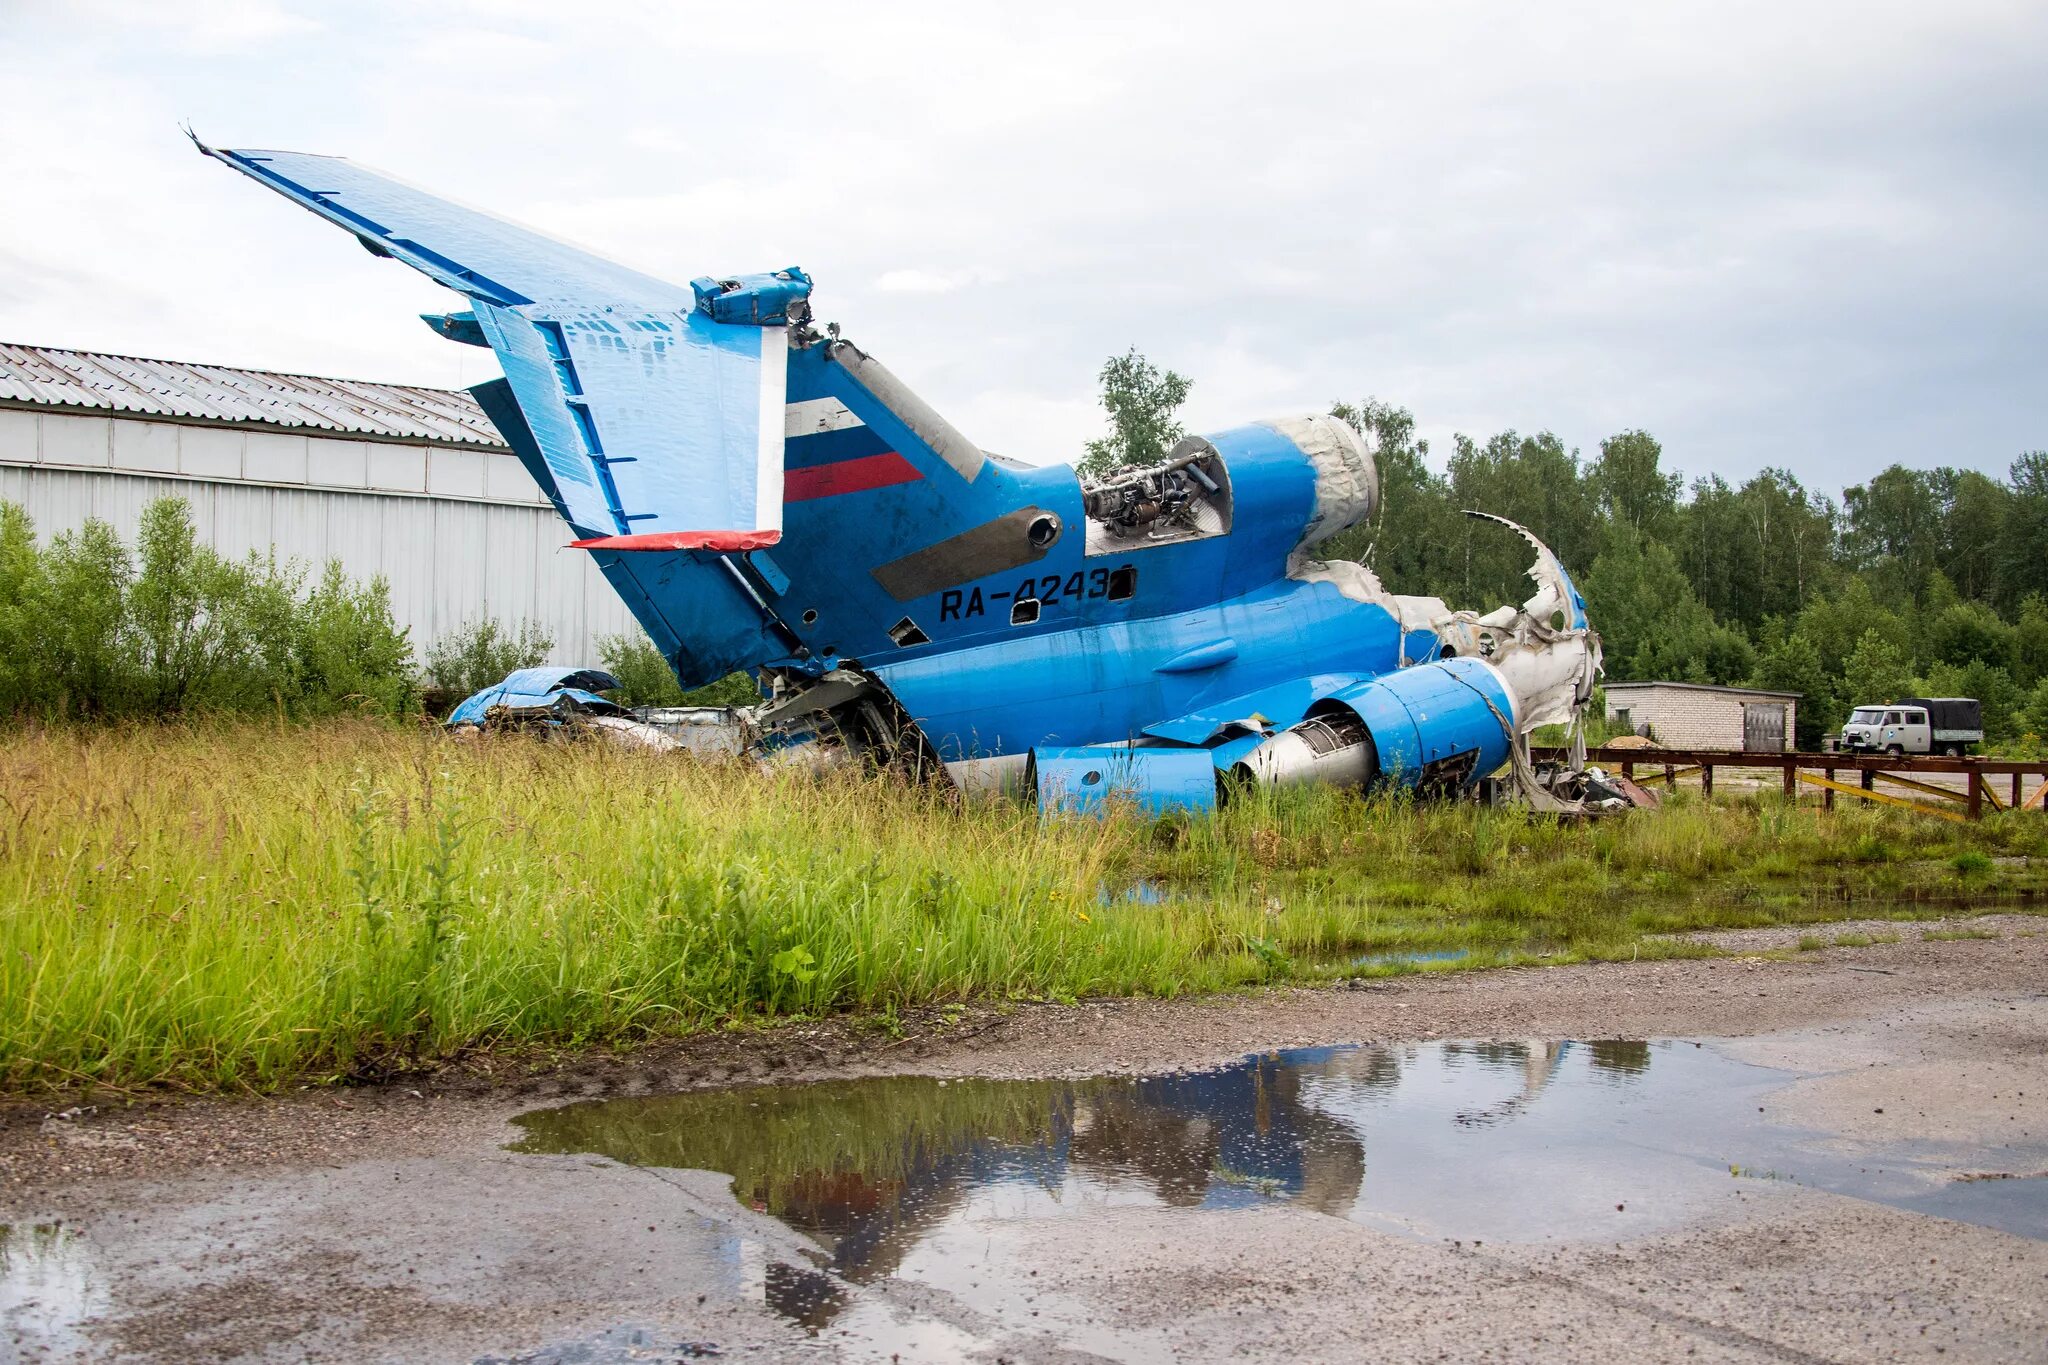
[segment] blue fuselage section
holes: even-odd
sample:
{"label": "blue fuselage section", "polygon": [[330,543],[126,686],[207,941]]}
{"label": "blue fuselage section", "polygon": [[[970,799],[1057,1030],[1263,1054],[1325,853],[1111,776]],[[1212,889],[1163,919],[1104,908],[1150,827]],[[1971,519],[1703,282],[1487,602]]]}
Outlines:
{"label": "blue fuselage section", "polygon": [[[1023,752],[1038,744],[1091,744],[1154,738],[1196,744],[1242,715],[1209,707],[1259,693],[1261,715],[1286,724],[1350,680],[1394,669],[1400,660],[1399,627],[1385,609],[1344,599],[1332,586],[1282,580],[1213,606],[1159,616],[1050,627],[961,649],[880,664],[874,668],[948,759]],[[1165,575],[1191,547],[1162,547],[1152,568]],[[1180,661],[1192,655],[1197,666],[1183,671]],[[1411,636],[1410,649],[1425,645]]]}
{"label": "blue fuselage section", "polygon": [[[739,557],[700,552],[596,551],[597,562],[689,686],[741,669],[786,667],[816,675],[854,663],[881,679],[946,760],[1024,752],[1037,745],[1142,741],[1201,745],[1215,726],[1243,717],[1206,709],[1255,694],[1265,719],[1287,725],[1317,700],[1354,681],[1435,656],[1437,640],[1426,632],[1406,636],[1383,606],[1351,599],[1328,583],[1290,579],[1287,562],[1316,506],[1316,472],[1295,443],[1270,426],[1250,425],[1207,437],[1229,474],[1228,528],[1168,542],[1090,533],[1080,482],[1072,466],[1024,467],[987,457],[964,473],[961,459],[943,457],[922,430],[821,343],[790,350],[783,539],[773,549]],[[1043,547],[1024,542],[1026,520],[1051,517],[1058,533]],[[486,404],[503,424],[505,404]]]}

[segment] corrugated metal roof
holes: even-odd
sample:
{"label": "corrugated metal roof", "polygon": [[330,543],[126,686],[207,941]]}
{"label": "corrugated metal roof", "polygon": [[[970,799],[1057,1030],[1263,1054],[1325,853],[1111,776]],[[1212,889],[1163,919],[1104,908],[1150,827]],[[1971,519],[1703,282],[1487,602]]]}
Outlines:
{"label": "corrugated metal roof", "polygon": [[260,424],[284,428],[313,428],[364,437],[503,448],[502,438],[471,397],[465,392],[360,381],[328,379],[245,369],[0,343],[0,403],[103,410],[195,420]]}
{"label": "corrugated metal roof", "polygon": [[1602,685],[1606,691],[1611,692],[1617,689],[1628,689],[1657,687],[1739,695],[1749,695],[1779,699],[1801,699],[1804,693],[1789,691],[1778,691],[1667,680],[1647,680],[1643,681],[1606,681]]}

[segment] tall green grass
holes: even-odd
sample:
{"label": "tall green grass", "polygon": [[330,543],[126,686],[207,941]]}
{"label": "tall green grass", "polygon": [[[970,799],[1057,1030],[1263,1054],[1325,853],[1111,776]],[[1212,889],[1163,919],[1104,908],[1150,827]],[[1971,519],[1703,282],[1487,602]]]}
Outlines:
{"label": "tall green grass", "polygon": [[[463,744],[370,721],[17,731],[0,744],[0,1084],[15,1090],[84,1083],[262,1090],[296,1079],[372,1075],[477,1049],[623,1042],[738,1022],[851,1009],[881,1015],[943,1001],[1203,991],[1346,971],[1359,954],[1465,947],[1475,963],[1640,952],[1651,930],[1838,916],[1845,901],[2008,896],[2043,885],[2048,866],[2003,860],[1964,879],[1955,860],[1965,853],[2048,855],[2048,822],[2025,812],[1962,827],[1887,810],[1823,813],[1770,799],[1676,806],[1590,826],[1566,827],[1518,813],[1321,791],[1256,797],[1209,819],[1039,819],[1034,810],[861,778],[827,780],[512,737]],[[1143,880],[1166,889],[1157,902],[1121,894]]]}

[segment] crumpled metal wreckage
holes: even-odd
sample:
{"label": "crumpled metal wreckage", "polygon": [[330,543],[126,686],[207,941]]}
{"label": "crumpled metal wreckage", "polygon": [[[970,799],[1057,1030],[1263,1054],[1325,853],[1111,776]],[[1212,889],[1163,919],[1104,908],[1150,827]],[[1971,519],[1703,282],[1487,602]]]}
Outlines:
{"label": "crumpled metal wreckage", "polygon": [[627,709],[599,694],[620,688],[618,678],[604,670],[544,666],[515,670],[499,682],[468,697],[451,711],[445,722],[450,727],[480,725],[495,712],[509,716],[534,716],[559,719],[586,711],[600,715],[625,715]]}
{"label": "crumpled metal wreckage", "polygon": [[1375,515],[1381,486],[1371,450],[1349,425],[1320,414],[1256,422],[1182,440],[1162,463],[1082,476],[1072,466],[1028,466],[984,451],[834,326],[813,326],[810,276],[797,268],[671,284],[336,157],[199,148],[464,297],[467,307],[425,320],[448,339],[492,349],[504,373],[470,390],[687,688],[745,669],[760,680],[764,702],[730,717],[733,742],[775,764],[877,763],[968,789],[1023,786],[1047,809],[1091,809],[1118,797],[1152,810],[1210,808],[1237,783],[1268,787],[1320,782],[1465,794],[1505,764],[1518,798],[1563,813],[1605,809],[1618,790],[1595,776],[1538,780],[1525,743],[1536,726],[1576,722],[1600,672],[1600,646],[1579,591],[1555,554],[1521,526],[1490,517],[1530,543],[1532,596],[1482,614],[1391,591],[1363,564],[1317,557],[1319,546]]}
{"label": "crumpled metal wreckage", "polygon": [[597,737],[625,747],[665,752],[686,747],[681,740],[600,694],[620,687],[618,678],[600,669],[545,666],[516,670],[497,683],[470,696],[453,709],[443,724],[456,735],[472,735],[490,731],[518,730],[570,737]]}

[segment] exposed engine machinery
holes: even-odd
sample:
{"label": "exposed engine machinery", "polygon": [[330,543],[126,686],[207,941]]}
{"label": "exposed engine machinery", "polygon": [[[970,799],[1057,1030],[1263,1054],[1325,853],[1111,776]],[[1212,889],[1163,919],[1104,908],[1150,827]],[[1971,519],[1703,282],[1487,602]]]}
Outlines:
{"label": "exposed engine machinery", "polygon": [[[1083,505],[1086,516],[1116,540],[1180,536],[1227,531],[1228,503],[1223,494],[1221,462],[1212,451],[1198,451],[1156,466],[1136,466],[1113,471],[1107,478],[1083,484]],[[1213,460],[1216,467],[1213,475],[1207,467]]]}

